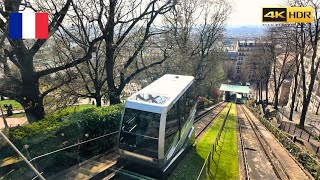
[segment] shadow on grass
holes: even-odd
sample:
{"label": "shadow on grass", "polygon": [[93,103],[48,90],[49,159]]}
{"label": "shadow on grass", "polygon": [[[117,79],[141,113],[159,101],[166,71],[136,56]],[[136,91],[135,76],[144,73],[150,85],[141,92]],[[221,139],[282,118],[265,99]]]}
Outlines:
{"label": "shadow on grass", "polygon": [[[225,141],[226,135],[229,128],[230,127],[227,127],[228,120],[227,122],[224,129],[223,130],[220,139],[210,155],[210,157],[209,157],[205,167],[206,167],[206,169],[205,173],[208,177],[210,179],[215,179],[218,172],[221,156],[223,145]],[[201,176],[201,179],[206,179],[206,178],[202,176],[204,176],[204,172]],[[214,166],[216,167],[213,167]]]}
{"label": "shadow on grass", "polygon": [[197,149],[196,147],[192,147],[189,151],[188,153],[179,165],[178,165],[176,169],[172,174],[169,179],[175,179],[173,180],[179,179],[183,180],[188,179],[197,179],[198,175],[201,170],[203,163],[204,165],[205,159],[198,154]]}

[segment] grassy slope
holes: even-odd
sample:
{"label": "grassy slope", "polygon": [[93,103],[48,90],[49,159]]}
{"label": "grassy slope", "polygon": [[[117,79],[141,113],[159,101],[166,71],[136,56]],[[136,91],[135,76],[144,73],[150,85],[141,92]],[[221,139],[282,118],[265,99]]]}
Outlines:
{"label": "grassy slope", "polygon": [[[218,133],[220,127],[227,112],[229,104],[223,111],[218,118],[214,121],[212,125],[201,138],[197,144],[195,149],[194,147],[179,164],[170,177],[170,179],[196,179],[207,156]],[[218,168],[217,179],[238,179],[238,160],[237,151],[236,134],[235,111],[235,106],[234,105],[231,111],[232,118],[230,116],[231,121],[228,122],[226,127],[227,133],[223,150],[221,155],[220,164]],[[215,173],[215,166],[211,166],[211,171]],[[228,132],[231,131],[231,133]]]}
{"label": "grassy slope", "polygon": [[64,109],[69,110],[81,111],[89,108],[93,108],[97,106],[95,105],[88,104],[85,104],[81,105],[77,105],[69,106]]}
{"label": "grassy slope", "polygon": [[26,116],[24,112],[20,113],[12,114],[14,115],[7,117],[10,118],[18,118],[25,117]]}
{"label": "grassy slope", "polygon": [[22,110],[23,109],[21,105],[21,104],[14,100],[3,100],[1,101],[0,102],[0,106],[4,109],[5,109],[3,105],[5,104],[9,105],[12,104],[13,110]]}
{"label": "grassy slope", "polygon": [[[239,172],[238,171],[238,157],[237,140],[236,119],[236,107],[234,104],[230,111],[227,123],[225,129],[224,129],[226,133],[222,133],[221,141],[223,142],[222,147],[216,150],[221,153],[219,162],[218,167],[213,165],[213,171],[211,172],[217,172],[215,180],[216,179],[238,179]],[[214,159],[217,161],[219,158],[218,154],[217,156],[216,154]]]}

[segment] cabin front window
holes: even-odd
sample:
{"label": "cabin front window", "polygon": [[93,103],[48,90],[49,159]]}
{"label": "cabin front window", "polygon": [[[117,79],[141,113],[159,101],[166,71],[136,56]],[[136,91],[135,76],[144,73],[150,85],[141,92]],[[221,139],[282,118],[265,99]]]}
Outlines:
{"label": "cabin front window", "polygon": [[119,146],[122,150],[123,149],[150,157],[157,158],[158,152],[158,145],[159,131],[160,119],[161,115],[156,113],[149,112],[126,108],[121,128]]}

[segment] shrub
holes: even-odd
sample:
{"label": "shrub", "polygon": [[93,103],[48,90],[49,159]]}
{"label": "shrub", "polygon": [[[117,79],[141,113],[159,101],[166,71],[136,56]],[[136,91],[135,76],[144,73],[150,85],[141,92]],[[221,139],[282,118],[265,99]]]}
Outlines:
{"label": "shrub", "polygon": [[[21,150],[25,144],[29,144],[28,155],[32,158],[62,148],[84,141],[94,138],[119,130],[120,121],[123,108],[123,104],[99,108],[94,107],[77,112],[70,110],[61,111],[45,118],[42,120],[29,125],[11,128],[10,130],[9,137],[14,144]],[[51,155],[41,158],[36,162],[43,172],[52,171],[58,165],[62,169],[67,168],[77,163],[79,159],[75,158],[70,160],[70,156],[76,155],[84,160],[107,151],[116,144],[117,134],[111,136],[107,136],[87,143],[79,145]],[[16,155],[10,147],[5,152],[0,155],[0,159],[7,156],[14,156]]]}

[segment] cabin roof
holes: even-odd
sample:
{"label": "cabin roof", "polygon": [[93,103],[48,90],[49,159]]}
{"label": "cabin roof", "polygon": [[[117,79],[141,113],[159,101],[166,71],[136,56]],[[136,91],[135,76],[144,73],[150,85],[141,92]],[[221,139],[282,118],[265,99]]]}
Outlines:
{"label": "cabin roof", "polygon": [[190,86],[194,80],[194,76],[186,76],[180,75],[166,74],[141,90],[134,94],[126,100],[126,107],[136,109],[153,112],[158,113],[163,113],[167,111],[176,101],[186,90]]}

